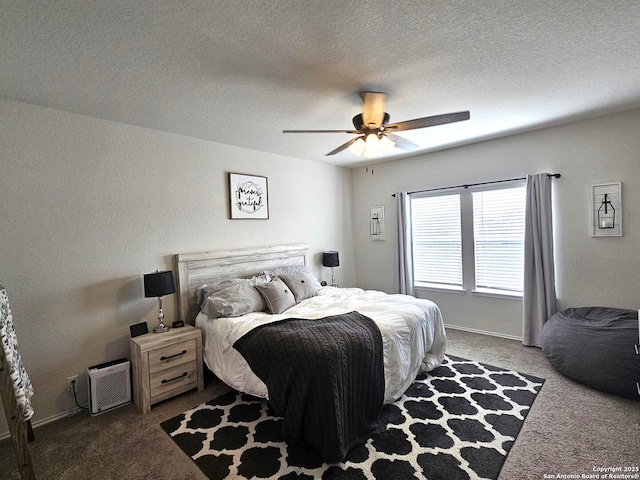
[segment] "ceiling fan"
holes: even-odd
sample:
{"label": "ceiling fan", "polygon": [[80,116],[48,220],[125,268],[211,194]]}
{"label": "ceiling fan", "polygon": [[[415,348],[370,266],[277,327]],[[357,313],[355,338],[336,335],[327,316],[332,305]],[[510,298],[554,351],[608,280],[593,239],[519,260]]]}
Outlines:
{"label": "ceiling fan", "polygon": [[334,155],[348,148],[358,156],[363,155],[368,159],[376,158],[379,154],[387,151],[394,146],[404,150],[411,150],[419,147],[413,142],[394,133],[398,132],[429,127],[467,120],[471,117],[469,111],[465,111],[419,118],[390,124],[390,115],[385,110],[386,93],[365,91],[360,93],[363,103],[363,112],[353,117],[354,130],[283,130],[283,133],[345,133],[358,135],[352,139],[326,154],[326,156]]}

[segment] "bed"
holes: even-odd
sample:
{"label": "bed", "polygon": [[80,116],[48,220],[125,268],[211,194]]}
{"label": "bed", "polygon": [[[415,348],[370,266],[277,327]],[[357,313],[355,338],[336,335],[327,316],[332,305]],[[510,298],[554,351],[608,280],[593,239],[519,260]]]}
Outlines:
{"label": "bed", "polygon": [[[339,461],[356,444],[380,428],[374,421],[384,403],[390,403],[400,397],[419,373],[438,367],[443,359],[447,343],[441,312],[433,302],[404,295],[394,295],[355,288],[320,287],[310,267],[308,245],[300,244],[261,248],[176,255],[180,317],[187,323],[195,325],[203,332],[204,363],[219,379],[240,392],[267,399],[284,413],[287,444],[301,442],[314,446],[326,461]],[[224,310],[230,306],[220,307],[219,296],[241,284],[258,290],[266,306],[266,312],[254,306],[242,315],[234,315],[247,308]],[[278,287],[280,281],[294,297],[294,304],[272,305],[265,290]],[[321,420],[334,417],[340,425],[331,432],[321,432],[326,425],[309,423],[308,410],[327,410]],[[338,372],[339,380],[335,380],[335,358],[349,358],[345,370],[352,373]],[[333,341],[298,338],[314,328]],[[345,428],[346,421],[361,414],[360,409],[371,413],[358,425]],[[329,385],[316,385],[326,380],[317,372],[334,371]],[[293,350],[299,350],[297,360],[287,361]],[[354,398],[359,402],[363,399],[371,403],[355,408]],[[284,342],[284,352],[277,353],[274,345]],[[273,383],[288,380],[274,377],[294,377],[290,384]],[[288,426],[287,416],[296,417],[295,425]],[[322,355],[328,358],[326,367],[317,360]],[[347,399],[347,406],[333,400],[338,397]],[[276,367],[265,368],[266,362],[279,362]],[[321,344],[324,353],[315,352],[316,344]],[[297,368],[294,372],[280,373],[285,368]],[[333,438],[343,434],[347,428],[346,438]],[[291,398],[282,399],[283,392]],[[315,438],[327,434],[330,438]]]}

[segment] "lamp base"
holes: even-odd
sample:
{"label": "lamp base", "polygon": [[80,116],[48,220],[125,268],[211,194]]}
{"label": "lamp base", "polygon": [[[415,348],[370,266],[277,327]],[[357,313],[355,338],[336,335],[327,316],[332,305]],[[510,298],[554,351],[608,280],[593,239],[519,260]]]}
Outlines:
{"label": "lamp base", "polygon": [[158,325],[157,327],[153,329],[153,333],[164,333],[169,331],[171,327],[164,324],[164,318],[165,318],[162,307],[162,297],[159,297],[159,302],[158,321]]}
{"label": "lamp base", "polygon": [[171,328],[172,327],[162,324],[159,325],[153,329],[153,333],[163,333],[168,332]]}

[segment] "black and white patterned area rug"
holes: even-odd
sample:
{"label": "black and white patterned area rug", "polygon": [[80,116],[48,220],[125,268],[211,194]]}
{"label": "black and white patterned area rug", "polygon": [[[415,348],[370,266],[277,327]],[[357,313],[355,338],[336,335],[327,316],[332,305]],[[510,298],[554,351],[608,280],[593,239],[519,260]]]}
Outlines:
{"label": "black and white patterned area rug", "polygon": [[266,400],[232,392],[163,422],[161,426],[210,479],[316,479],[383,480],[426,479],[433,480],[496,479],[544,380],[536,377],[448,355],[440,367],[426,374],[421,374],[398,401],[384,407],[383,418],[387,425],[386,430],[350,452],[343,463],[325,464],[314,451],[300,447],[289,447],[282,440],[280,431],[281,419],[275,416]]}

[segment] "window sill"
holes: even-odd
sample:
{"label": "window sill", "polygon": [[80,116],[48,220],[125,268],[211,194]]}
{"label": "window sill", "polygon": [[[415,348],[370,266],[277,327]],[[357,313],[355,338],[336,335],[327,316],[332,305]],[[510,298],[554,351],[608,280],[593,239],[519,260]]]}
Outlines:
{"label": "window sill", "polygon": [[436,284],[421,283],[419,284],[415,284],[414,287],[417,290],[421,290],[434,292],[447,293],[458,294],[462,295],[466,293],[466,291],[464,288],[457,286],[447,286]]}
{"label": "window sill", "polygon": [[493,289],[476,289],[471,291],[474,295],[513,300],[522,300],[522,294],[520,293],[503,290]]}

